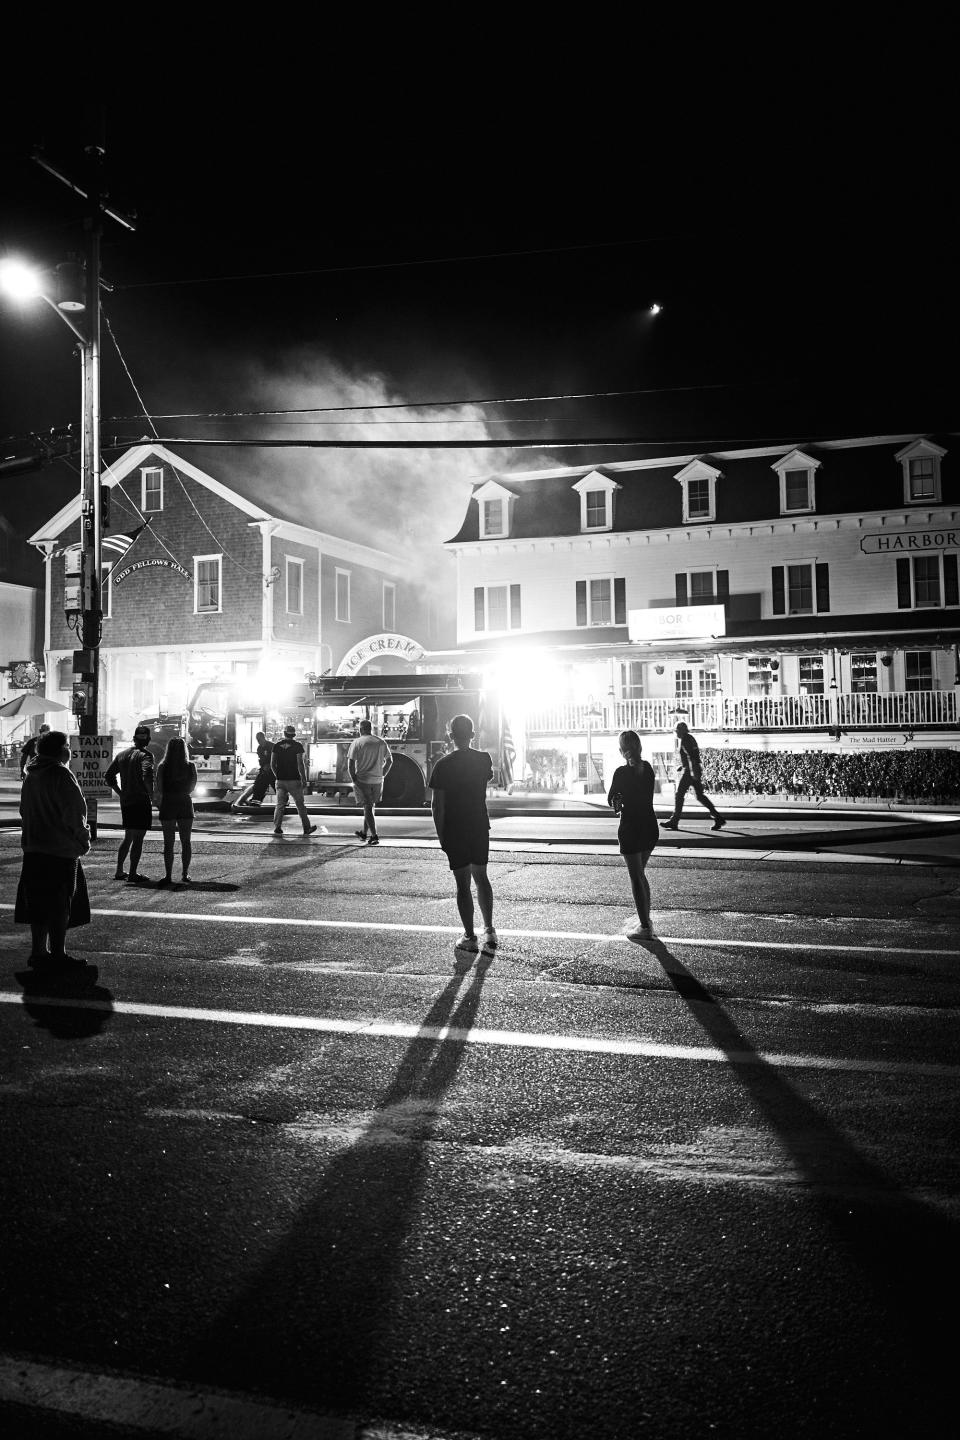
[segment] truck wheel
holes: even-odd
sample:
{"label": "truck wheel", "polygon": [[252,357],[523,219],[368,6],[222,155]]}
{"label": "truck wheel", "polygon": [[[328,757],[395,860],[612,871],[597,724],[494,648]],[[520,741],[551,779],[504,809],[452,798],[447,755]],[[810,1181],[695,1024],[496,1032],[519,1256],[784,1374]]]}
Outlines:
{"label": "truck wheel", "polygon": [[422,805],[425,797],[425,784],[423,775],[418,765],[406,755],[397,754],[384,784],[381,804],[385,806],[404,807],[413,807]]}

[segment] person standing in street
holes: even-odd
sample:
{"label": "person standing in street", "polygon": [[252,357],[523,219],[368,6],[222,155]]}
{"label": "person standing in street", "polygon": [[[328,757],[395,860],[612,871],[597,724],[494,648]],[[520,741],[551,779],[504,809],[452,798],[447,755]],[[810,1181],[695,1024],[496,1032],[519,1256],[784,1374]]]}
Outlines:
{"label": "person standing in street", "polygon": [[91,922],[87,890],[80,859],[91,848],[86,803],[77,781],[69,769],[70,750],[66,734],[49,730],[37,739],[36,755],[26,770],[20,801],[23,860],[15,904],[14,923],[30,924],[32,943],[29,963],[33,968],[83,973],[86,978],[96,978],[97,971],[65,953],[66,930]]}
{"label": "person standing in street", "polygon": [[631,938],[654,939],[650,913],[650,891],[645,870],[658,838],[658,826],[653,803],[655,779],[652,767],[643,759],[640,738],[634,731],[623,731],[619,738],[619,750],[626,763],[614,770],[607,801],[619,816],[618,838],[620,851],[626,864],[638,917],[638,927],[628,932]]}
{"label": "person standing in street", "polygon": [[497,949],[498,939],[493,923],[493,892],[487,873],[490,823],[486,806],[486,789],[494,774],[490,754],[469,748],[475,729],[469,715],[459,715],[450,720],[449,731],[455,750],[435,763],[428,785],[432,792],[432,812],[440,845],[446,855],[456,883],[456,903],[465,933],[455,948],[468,953],[478,953],[480,946],[474,928],[474,904],[471,884],[476,885],[477,899],[485,927],[483,951],[490,954]]}
{"label": "person standing in street", "polygon": [[171,886],[174,855],[175,835],[179,831],[181,849],[182,881],[189,884],[189,869],[192,857],[191,835],[194,818],[192,795],[198,780],[196,765],[189,760],[185,740],[181,737],[172,737],[167,743],[163,759],[157,768],[156,777],[159,817],[163,834],[163,843],[165,874],[158,884],[162,886]]}
{"label": "person standing in street", "polygon": [[50,726],[44,722],[39,728],[38,734],[30,736],[21,748],[19,760],[21,782],[24,777],[25,769],[28,763],[36,755],[38,740],[45,734],[50,733]]}
{"label": "person standing in street", "polygon": [[[147,831],[152,828],[152,798],[154,786],[154,765],[153,756],[148,748],[151,732],[148,726],[137,726],[134,732],[133,745],[116,756],[104,775],[105,781],[119,798],[124,837],[118,851],[115,880],[125,880],[131,884],[151,884],[150,880],[138,872],[144,838]],[[129,873],[124,872],[124,863],[129,855],[130,863]]]}
{"label": "person standing in street", "polygon": [[713,830],[718,831],[727,824],[704,791],[702,784],[702,767],[698,743],[684,722],[677,722],[676,733],[679,739],[680,763],[679,782],[677,786],[673,813],[670,819],[664,822],[664,828],[676,831],[682,814],[684,799],[688,789],[692,787],[697,799],[714,818]]}
{"label": "person standing in street", "polygon": [[381,796],[383,783],[393,764],[393,757],[390,748],[382,738],[373,735],[371,722],[365,718],[359,722],[359,736],[351,742],[347,755],[348,770],[353,783],[357,802],[363,807],[363,820],[361,829],[356,832],[357,836],[372,846],[379,845],[374,809]]}
{"label": "person standing in street", "polygon": [[305,837],[316,831],[316,825],[310,823],[304,800],[304,790],[308,783],[303,745],[296,740],[296,728],[290,724],[284,728],[283,738],[273,746],[272,763],[276,789],[276,805],[274,815],[274,835],[279,836],[283,834],[282,823],[288,797],[293,800],[301,820]]}

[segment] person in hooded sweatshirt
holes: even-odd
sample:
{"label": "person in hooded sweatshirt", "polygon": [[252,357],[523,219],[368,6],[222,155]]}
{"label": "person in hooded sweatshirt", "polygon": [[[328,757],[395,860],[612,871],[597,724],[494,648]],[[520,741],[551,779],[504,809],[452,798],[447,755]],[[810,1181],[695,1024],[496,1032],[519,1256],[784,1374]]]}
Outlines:
{"label": "person in hooded sweatshirt", "polygon": [[68,767],[71,752],[64,732],[50,731],[38,738],[35,756],[26,767],[20,801],[23,859],[15,906],[14,922],[30,925],[32,941],[30,964],[36,968],[85,969],[84,962],[68,956],[65,949],[66,930],[90,922],[89,899],[80,859],[91,847],[86,804],[77,781]]}

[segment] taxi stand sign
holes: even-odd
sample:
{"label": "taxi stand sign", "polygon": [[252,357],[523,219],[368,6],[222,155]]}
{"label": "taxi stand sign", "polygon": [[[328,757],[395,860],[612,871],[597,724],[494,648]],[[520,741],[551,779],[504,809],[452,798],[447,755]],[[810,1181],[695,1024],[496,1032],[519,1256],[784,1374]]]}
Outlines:
{"label": "taxi stand sign", "polygon": [[110,797],[113,793],[102,777],[113,759],[113,738],[109,735],[87,735],[71,734],[69,738],[71,754],[70,767],[85,796],[89,799]]}

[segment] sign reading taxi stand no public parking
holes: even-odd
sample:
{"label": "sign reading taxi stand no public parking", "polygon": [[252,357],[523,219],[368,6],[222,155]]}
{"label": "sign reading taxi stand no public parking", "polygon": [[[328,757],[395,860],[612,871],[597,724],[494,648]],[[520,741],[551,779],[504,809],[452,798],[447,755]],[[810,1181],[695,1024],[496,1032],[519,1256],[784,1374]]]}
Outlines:
{"label": "sign reading taxi stand no public parking", "polygon": [[99,736],[71,734],[69,738],[71,753],[70,768],[87,799],[109,797],[113,793],[102,777],[113,759],[113,741],[111,735]]}

